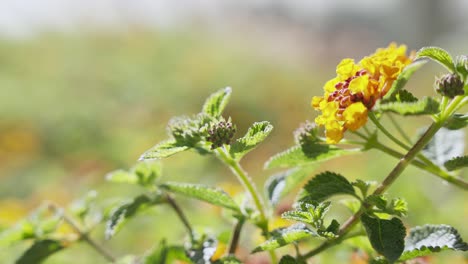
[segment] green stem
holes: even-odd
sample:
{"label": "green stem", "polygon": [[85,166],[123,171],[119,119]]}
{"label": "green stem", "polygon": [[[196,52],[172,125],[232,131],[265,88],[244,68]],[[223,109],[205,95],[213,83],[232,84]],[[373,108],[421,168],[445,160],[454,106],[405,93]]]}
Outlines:
{"label": "green stem", "polygon": [[[411,165],[415,166],[428,172],[432,174],[465,190],[468,190],[468,183],[461,178],[455,176],[442,169],[436,165],[433,166],[415,159],[411,161]],[[399,158],[403,157],[403,154],[388,147],[378,142],[372,145],[375,149],[379,150],[391,156],[399,159]],[[416,157],[420,158],[420,154]]]}
{"label": "green stem", "polygon": [[388,116],[391,122],[396,129],[399,133],[405,140],[408,144],[412,144],[412,142],[408,135],[403,130],[398,124],[394,118],[392,114],[388,114]]}
{"label": "green stem", "polygon": [[[264,234],[267,239],[269,238],[268,221],[265,208],[258,192],[252,180],[242,168],[238,161],[234,159],[229,155],[224,146],[216,149],[217,156],[226,164],[237,177],[245,189],[250,195],[255,205],[260,217],[260,226]],[[276,255],[274,251],[269,251],[270,256],[272,263],[276,263],[277,259]]]}
{"label": "green stem", "polygon": [[[65,222],[79,235],[80,239],[84,241],[89,245],[97,252],[110,262],[115,264],[116,260],[115,257],[102,246],[100,245],[89,236],[87,232],[83,231],[80,227],[78,223],[77,223],[70,217],[64,213],[62,211],[62,215],[64,222]],[[49,206],[50,210],[54,211],[55,212],[63,210],[56,205],[57,204],[51,203],[50,202]]]}
{"label": "green stem", "polygon": [[194,233],[192,228],[187,218],[180,207],[172,197],[168,194],[166,194],[166,200],[168,203],[174,210],[181,221],[182,222],[189,233],[191,241],[194,242],[195,240]]}
{"label": "green stem", "polygon": [[395,137],[382,125],[381,124],[373,112],[369,112],[369,117],[373,123],[377,126],[377,128],[381,131],[390,139],[405,150],[409,150],[411,148],[405,144]]}
{"label": "green stem", "polygon": [[250,195],[260,215],[260,220],[263,222],[267,222],[267,218],[263,204],[259,195],[252,180],[242,168],[239,163],[232,158],[230,156],[225,150],[224,147],[216,149],[216,151],[221,160],[228,166],[237,177],[241,183]]}
{"label": "green stem", "polygon": [[[373,195],[379,195],[383,193],[388,189],[423,148],[432,138],[435,134],[442,126],[443,122],[436,122],[431,125],[421,137],[409,151],[402,157],[394,168],[377,188],[373,193]],[[369,205],[365,205],[363,204],[358,212],[345,221],[338,232],[338,238],[324,242],[320,246],[306,254],[307,258],[311,257],[321,252],[326,249],[335,245],[341,242],[346,234],[358,223],[361,216],[364,212],[368,209]]]}
{"label": "green stem", "polygon": [[[429,172],[434,175],[463,189],[468,190],[468,183],[461,178],[455,176],[445,171],[435,164],[429,159],[419,152],[416,157],[422,161],[415,160],[411,160],[411,164],[419,168]],[[403,154],[392,149],[378,142],[374,142],[371,146],[372,147],[382,151],[396,158],[400,158],[403,157]],[[367,140],[370,139],[361,133],[354,131],[353,133],[362,138]]]}

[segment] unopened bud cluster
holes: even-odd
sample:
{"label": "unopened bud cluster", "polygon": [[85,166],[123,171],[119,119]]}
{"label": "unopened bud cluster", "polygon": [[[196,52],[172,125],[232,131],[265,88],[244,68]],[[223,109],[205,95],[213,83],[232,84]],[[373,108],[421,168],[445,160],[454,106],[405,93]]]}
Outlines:
{"label": "unopened bud cluster", "polygon": [[208,134],[207,141],[212,143],[211,148],[212,149],[214,149],[220,147],[225,144],[228,145],[231,141],[236,131],[236,126],[231,123],[232,122],[226,121],[221,121],[211,127],[208,131]]}
{"label": "unopened bud cluster", "polygon": [[294,133],[295,142],[298,144],[302,145],[315,142],[318,140],[317,135],[317,128],[316,124],[311,122],[307,120],[306,122],[301,124],[300,127],[295,130]]}
{"label": "unopened bud cluster", "polygon": [[442,95],[450,98],[454,98],[456,96],[465,94],[464,93],[464,84],[463,82],[457,74],[446,74],[441,77],[435,81],[435,86],[436,92]]}
{"label": "unopened bud cluster", "polygon": [[182,117],[178,117],[172,118],[169,122],[168,129],[176,141],[190,146],[194,145],[200,141],[203,135],[203,128],[205,125],[202,119],[198,115],[194,118],[190,118],[185,116],[180,116]]}

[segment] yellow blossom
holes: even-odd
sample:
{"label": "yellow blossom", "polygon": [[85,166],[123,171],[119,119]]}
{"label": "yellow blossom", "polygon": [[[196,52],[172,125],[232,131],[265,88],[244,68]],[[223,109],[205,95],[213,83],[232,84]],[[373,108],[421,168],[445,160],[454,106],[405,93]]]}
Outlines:
{"label": "yellow blossom", "polygon": [[325,132],[328,143],[337,144],[343,137],[344,132],[348,129],[354,131],[366,124],[368,111],[371,111],[377,100],[383,97],[388,91],[401,72],[412,60],[411,56],[406,56],[407,49],[405,45],[399,45],[392,43],[386,48],[378,48],[375,53],[365,57],[356,64],[354,60],[347,58],[342,60],[338,65],[336,69],[337,76],[326,83],[324,87],[324,97],[316,96],[312,98],[311,104],[314,109],[321,111],[321,114],[315,120],[318,126],[325,126]]}
{"label": "yellow blossom", "polygon": [[346,128],[352,130],[350,131],[354,131],[358,129],[364,125],[367,121],[367,116],[368,110],[361,102],[357,102],[352,104],[345,109],[343,113],[343,116],[345,120]]}

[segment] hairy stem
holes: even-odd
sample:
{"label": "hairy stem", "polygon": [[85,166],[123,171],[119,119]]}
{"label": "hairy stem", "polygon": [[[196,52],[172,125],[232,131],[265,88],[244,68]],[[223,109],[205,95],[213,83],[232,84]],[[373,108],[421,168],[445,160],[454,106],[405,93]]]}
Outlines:
{"label": "hairy stem", "polygon": [[[259,214],[260,220],[259,226],[260,226],[266,238],[269,238],[268,221],[265,208],[258,192],[252,180],[242,168],[238,161],[234,160],[226,151],[225,147],[220,147],[222,148],[217,148],[216,152],[219,159],[223,161],[231,170],[237,177],[245,189],[250,195],[254,203]],[[276,255],[274,251],[269,251],[270,256],[272,263],[276,263],[277,261]]]}
{"label": "hairy stem", "polygon": [[[373,195],[379,195],[385,192],[394,182],[402,173],[405,169],[423,148],[432,138],[435,134],[442,126],[443,122],[436,122],[431,125],[421,137],[409,151],[401,158],[397,164],[393,169],[383,181],[376,189],[373,193]],[[345,222],[340,228],[338,232],[339,237],[333,240],[326,241],[316,248],[306,254],[305,257],[309,258],[319,253],[328,248],[338,244],[342,241],[344,236],[358,223],[362,214],[368,209],[369,205],[363,204],[358,212],[345,221]]]}
{"label": "hairy stem", "polygon": [[172,207],[183,224],[189,233],[192,243],[195,239],[193,230],[187,218],[180,207],[172,197],[168,194],[166,194],[166,200],[171,207]]}
{"label": "hairy stem", "polygon": [[237,177],[246,190],[250,195],[260,215],[260,220],[263,222],[267,221],[267,219],[264,206],[254,184],[252,180],[242,168],[239,163],[230,157],[226,152],[224,148],[217,148],[217,152],[222,161],[228,166]]}
{"label": "hairy stem", "polygon": [[[416,157],[422,160],[422,161],[414,159],[411,161],[411,165],[412,165],[428,172],[456,186],[465,190],[468,190],[468,182],[461,178],[451,174],[441,168],[428,159],[423,155],[419,153]],[[400,159],[404,154],[386,146],[377,141],[371,144],[371,147],[381,151],[393,157]],[[362,138],[368,140],[369,138],[364,135],[360,133],[355,131],[353,133]]]}
{"label": "hairy stem", "polygon": [[80,239],[80,240],[84,241],[89,245],[97,252],[110,262],[115,263],[116,261],[115,257],[109,252],[101,245],[100,245],[89,236],[87,232],[83,231],[80,227],[79,224],[74,221],[71,217],[64,213],[62,209],[54,203],[51,203],[48,205],[51,211],[57,212],[62,211],[62,215],[64,222],[65,222],[79,235]]}

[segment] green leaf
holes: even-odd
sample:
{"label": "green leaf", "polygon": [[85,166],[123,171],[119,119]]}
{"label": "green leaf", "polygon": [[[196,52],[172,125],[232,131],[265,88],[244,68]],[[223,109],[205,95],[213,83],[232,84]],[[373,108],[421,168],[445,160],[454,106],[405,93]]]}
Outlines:
{"label": "green leaf", "polygon": [[15,264],[39,264],[51,255],[65,248],[60,241],[47,239],[48,240],[43,240],[37,241],[26,251],[23,254],[20,258],[16,260]]}
{"label": "green leaf", "polygon": [[162,142],[158,144],[144,153],[140,156],[139,161],[150,160],[160,159],[168,157],[178,153],[189,149],[189,147],[187,146],[182,146],[178,144],[175,140],[171,139]]}
{"label": "green leaf", "polygon": [[302,239],[314,236],[317,236],[317,234],[308,228],[307,228],[305,224],[299,223],[286,228],[282,228],[274,230],[270,239],[263,243],[259,246],[254,249],[253,252],[254,253],[267,250],[272,250],[286,245]]}
{"label": "green leaf", "polygon": [[240,208],[228,194],[221,189],[199,184],[178,183],[174,182],[168,182],[159,186],[171,192],[178,193],[184,195],[188,197],[197,199],[219,206],[230,209],[235,211],[240,212]]}
{"label": "green leaf", "polygon": [[452,130],[457,130],[466,127],[468,124],[468,114],[454,114],[454,115],[450,117],[444,125],[445,128]]}
{"label": "green leaf", "polygon": [[144,194],[134,198],[133,200],[124,203],[114,208],[106,224],[105,235],[107,240],[114,236],[127,221],[141,211],[148,208],[153,205],[162,203],[165,201],[164,197],[160,194],[158,194],[153,197]]}
{"label": "green leaf", "polygon": [[303,260],[297,260],[293,257],[290,255],[286,255],[282,257],[279,263],[280,264],[305,264],[307,263]]}
{"label": "green leaf", "polygon": [[214,262],[214,264],[242,264],[242,262],[240,260],[233,256],[226,256]]}
{"label": "green leaf", "polygon": [[383,98],[384,101],[389,100],[394,97],[395,93],[396,93],[400,90],[403,89],[410,77],[420,68],[426,63],[427,63],[427,60],[418,60],[414,61],[410,64],[406,66],[398,76],[396,80],[393,82],[392,86],[385,96]]}
{"label": "green leaf", "polygon": [[450,130],[445,128],[441,128],[424,148],[422,152],[424,155],[438,165],[442,166],[448,161],[458,156],[462,156],[464,153],[464,143],[465,143],[463,130]]}
{"label": "green leaf", "polygon": [[408,91],[404,89],[401,89],[395,93],[394,98],[391,98],[390,101],[393,102],[417,102],[418,100],[418,98]]}
{"label": "green leaf", "polygon": [[83,197],[72,202],[70,206],[68,207],[71,213],[78,218],[83,221],[84,221],[87,216],[89,215],[90,211],[92,211],[94,203],[97,197],[97,192],[93,190],[91,190]]}
{"label": "green leaf", "polygon": [[440,64],[448,69],[451,73],[455,73],[455,66],[453,60],[451,56],[448,52],[441,48],[437,47],[424,47],[419,50],[416,54],[416,59],[421,58],[428,58]]}
{"label": "green leaf", "polygon": [[460,55],[455,58],[455,64],[456,70],[460,76],[461,75],[464,79],[465,78],[468,76],[468,56],[466,55]]}
{"label": "green leaf", "polygon": [[229,86],[225,88],[220,90],[214,93],[207,98],[203,106],[202,111],[204,113],[216,118],[220,116],[222,113],[230,98],[230,97],[232,90]]}
{"label": "green leaf", "polygon": [[418,257],[429,255],[435,252],[447,250],[468,251],[468,244],[464,242],[455,228],[447,225],[425,225],[418,227],[412,228],[408,236],[405,240],[405,248],[403,253],[399,260],[403,261]]}
{"label": "green leaf", "polygon": [[149,186],[153,186],[156,182],[156,181],[161,175],[161,164],[158,162],[154,162],[146,161],[144,162],[140,162],[131,169],[129,171],[119,170],[114,171],[106,175],[106,180],[113,182],[120,183],[138,184],[145,187]]}
{"label": "green leaf", "polygon": [[468,156],[458,156],[460,157],[456,157],[449,160],[444,163],[445,168],[449,171],[457,170],[462,168],[464,167],[468,167]]}
{"label": "green leaf", "polygon": [[404,116],[413,115],[424,115],[435,114],[439,112],[439,105],[438,101],[431,97],[424,97],[416,102],[395,102],[383,103],[376,106],[376,110],[384,112],[391,112],[399,114]]}
{"label": "green leaf", "polygon": [[183,261],[189,264],[190,260],[186,254],[185,249],[181,246],[168,246],[165,240],[162,240],[157,247],[148,252],[138,263],[147,264],[160,264],[173,263],[177,260]]}
{"label": "green leaf", "polygon": [[390,220],[381,219],[367,215],[368,214],[362,214],[361,219],[362,223],[365,228],[366,232],[373,248],[379,253],[386,257],[389,262],[392,263],[398,259],[402,253],[405,247],[404,240],[406,233],[405,228],[401,220],[397,218],[393,218]]}
{"label": "green leaf", "polygon": [[375,258],[371,260],[370,260],[369,264],[389,264],[389,263],[385,258],[381,257],[376,257],[378,258]]}
{"label": "green leaf", "polygon": [[11,228],[5,230],[0,233],[0,246],[7,246],[20,241],[27,239],[34,238],[35,236],[35,227],[33,223],[31,221],[27,220],[23,220]]}
{"label": "green leaf", "polygon": [[379,209],[384,210],[387,208],[387,202],[388,204],[387,198],[383,195],[371,195],[366,198],[366,203],[371,204],[375,206]]}
{"label": "green leaf", "polygon": [[268,198],[272,205],[276,205],[280,200],[288,194],[295,188],[313,171],[318,167],[314,164],[315,165],[300,167],[281,172],[272,176],[266,181],[265,186],[265,190]]}
{"label": "green leaf", "polygon": [[349,181],[344,177],[342,175],[327,171],[317,175],[311,180],[303,187],[304,191],[301,196],[300,200],[310,200],[319,202],[324,200],[333,195],[342,194],[348,194],[354,196],[356,196],[355,190]]}
{"label": "green leaf", "polygon": [[271,132],[273,127],[267,120],[262,122],[256,122],[249,128],[247,132],[243,137],[236,140],[231,146],[230,150],[230,154],[235,160],[239,161],[242,157],[253,149],[267,137]]}
{"label": "green leaf", "polygon": [[266,169],[279,168],[283,168],[301,166],[309,165],[318,162],[327,160],[348,154],[358,153],[361,150],[357,149],[342,149],[337,147],[333,145],[319,144],[314,144],[310,143],[312,144],[297,145],[287,150],[277,154],[269,159],[264,166]]}

